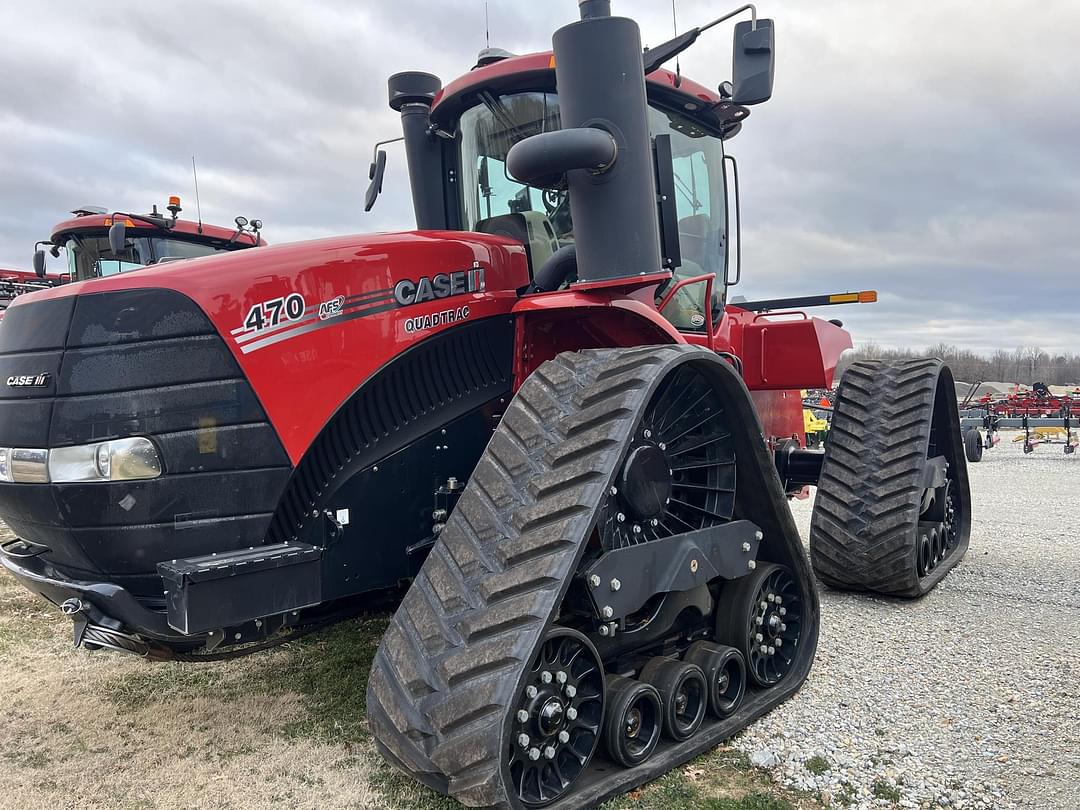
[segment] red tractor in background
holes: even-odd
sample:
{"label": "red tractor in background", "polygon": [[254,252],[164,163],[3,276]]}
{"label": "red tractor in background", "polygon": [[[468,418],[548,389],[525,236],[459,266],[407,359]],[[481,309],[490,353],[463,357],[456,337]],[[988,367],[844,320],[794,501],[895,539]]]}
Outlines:
{"label": "red tractor in background", "polygon": [[[156,264],[266,245],[260,234],[262,222],[237,216],[235,229],[178,218],[182,210],[179,196],[170,196],[167,208],[169,215],[160,214],[155,204],[149,214],[113,213],[99,206],[86,206],[72,210],[73,217],[54,226],[49,240],[35,244],[34,271],[39,278],[52,278],[64,281],[81,281],[138,269]],[[64,275],[46,272],[46,253],[41,245],[49,246],[51,255],[56,258],[62,248],[66,250],[67,267]]]}
{"label": "red tractor in background", "polygon": [[29,271],[0,268],[0,320],[4,312],[14,298],[19,295],[30,292],[35,292],[62,283],[62,278],[57,274],[50,274],[43,278],[39,277],[36,273]]}
{"label": "red tractor in background", "polygon": [[[429,73],[402,73],[390,78],[390,104],[401,114],[417,230],[283,245],[90,279],[15,300],[0,330],[0,514],[18,538],[0,546],[0,561],[17,579],[73,617],[76,643],[160,658],[207,660],[254,652],[356,613],[376,590],[405,590],[373,665],[365,706],[377,746],[391,762],[424,783],[471,806],[587,808],[657,776],[731,735],[794,693],[809,674],[820,615],[813,576],[786,501],[787,493],[818,483],[811,552],[820,578],[838,586],[915,596],[937,583],[968,545],[969,495],[951,374],[939,361],[855,365],[842,381],[825,453],[801,447],[801,389],[827,387],[850,336],[837,324],[804,315],[779,316],[792,301],[729,304],[729,181],[723,145],[771,92],[775,43],[771,21],[752,17],[735,25],[734,81],[715,92],[660,67],[726,16],[643,53],[636,22],[611,15],[608,0],[580,0],[581,19],[555,32],[552,52],[517,57],[487,52],[477,68],[445,87]],[[376,193],[385,155],[372,173]]]}

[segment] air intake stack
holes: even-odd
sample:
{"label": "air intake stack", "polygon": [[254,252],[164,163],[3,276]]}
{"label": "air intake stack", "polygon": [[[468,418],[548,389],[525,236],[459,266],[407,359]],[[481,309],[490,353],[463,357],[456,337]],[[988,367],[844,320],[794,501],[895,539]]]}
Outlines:
{"label": "air intake stack", "polygon": [[634,20],[610,15],[610,0],[578,0],[582,19],[556,31],[552,40],[563,130],[533,136],[515,145],[508,156],[508,167],[517,180],[539,186],[564,181],[568,189],[574,230],[579,281],[600,281],[657,272],[662,270],[653,164],[646,113],[647,106],[640,31]]}

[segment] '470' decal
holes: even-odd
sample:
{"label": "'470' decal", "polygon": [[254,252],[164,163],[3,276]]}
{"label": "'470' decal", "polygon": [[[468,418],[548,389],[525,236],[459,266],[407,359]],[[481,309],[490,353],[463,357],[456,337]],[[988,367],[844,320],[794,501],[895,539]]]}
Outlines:
{"label": "'470' decal", "polygon": [[301,294],[293,293],[287,296],[277,298],[256,304],[252,307],[244,320],[244,329],[250,331],[258,331],[275,326],[286,321],[295,321],[303,317],[306,307],[305,300]]}

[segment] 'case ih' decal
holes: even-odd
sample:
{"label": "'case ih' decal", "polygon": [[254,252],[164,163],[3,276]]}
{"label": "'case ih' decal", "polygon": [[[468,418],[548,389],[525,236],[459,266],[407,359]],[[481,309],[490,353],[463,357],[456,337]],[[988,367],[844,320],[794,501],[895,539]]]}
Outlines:
{"label": "'case ih' decal", "polygon": [[394,286],[394,297],[399,306],[406,306],[468,293],[481,292],[485,290],[484,271],[477,261],[470,269],[438,274],[432,277],[422,276],[416,282],[405,278]]}

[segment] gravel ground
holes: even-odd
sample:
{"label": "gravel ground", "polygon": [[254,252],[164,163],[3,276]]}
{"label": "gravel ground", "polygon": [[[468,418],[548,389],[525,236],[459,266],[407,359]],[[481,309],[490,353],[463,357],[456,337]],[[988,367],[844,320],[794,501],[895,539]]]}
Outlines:
{"label": "gravel ground", "polygon": [[[822,590],[822,632],[814,670],[802,691],[734,741],[784,784],[821,793],[824,800],[855,807],[1080,808],[1080,656],[1080,536],[1080,455],[1064,456],[1061,446],[1043,446],[1026,458],[1004,433],[1001,444],[970,467],[973,501],[973,530],[967,556],[931,594],[919,601],[898,601]],[[805,539],[809,526],[813,499],[793,503],[793,511]]]}

